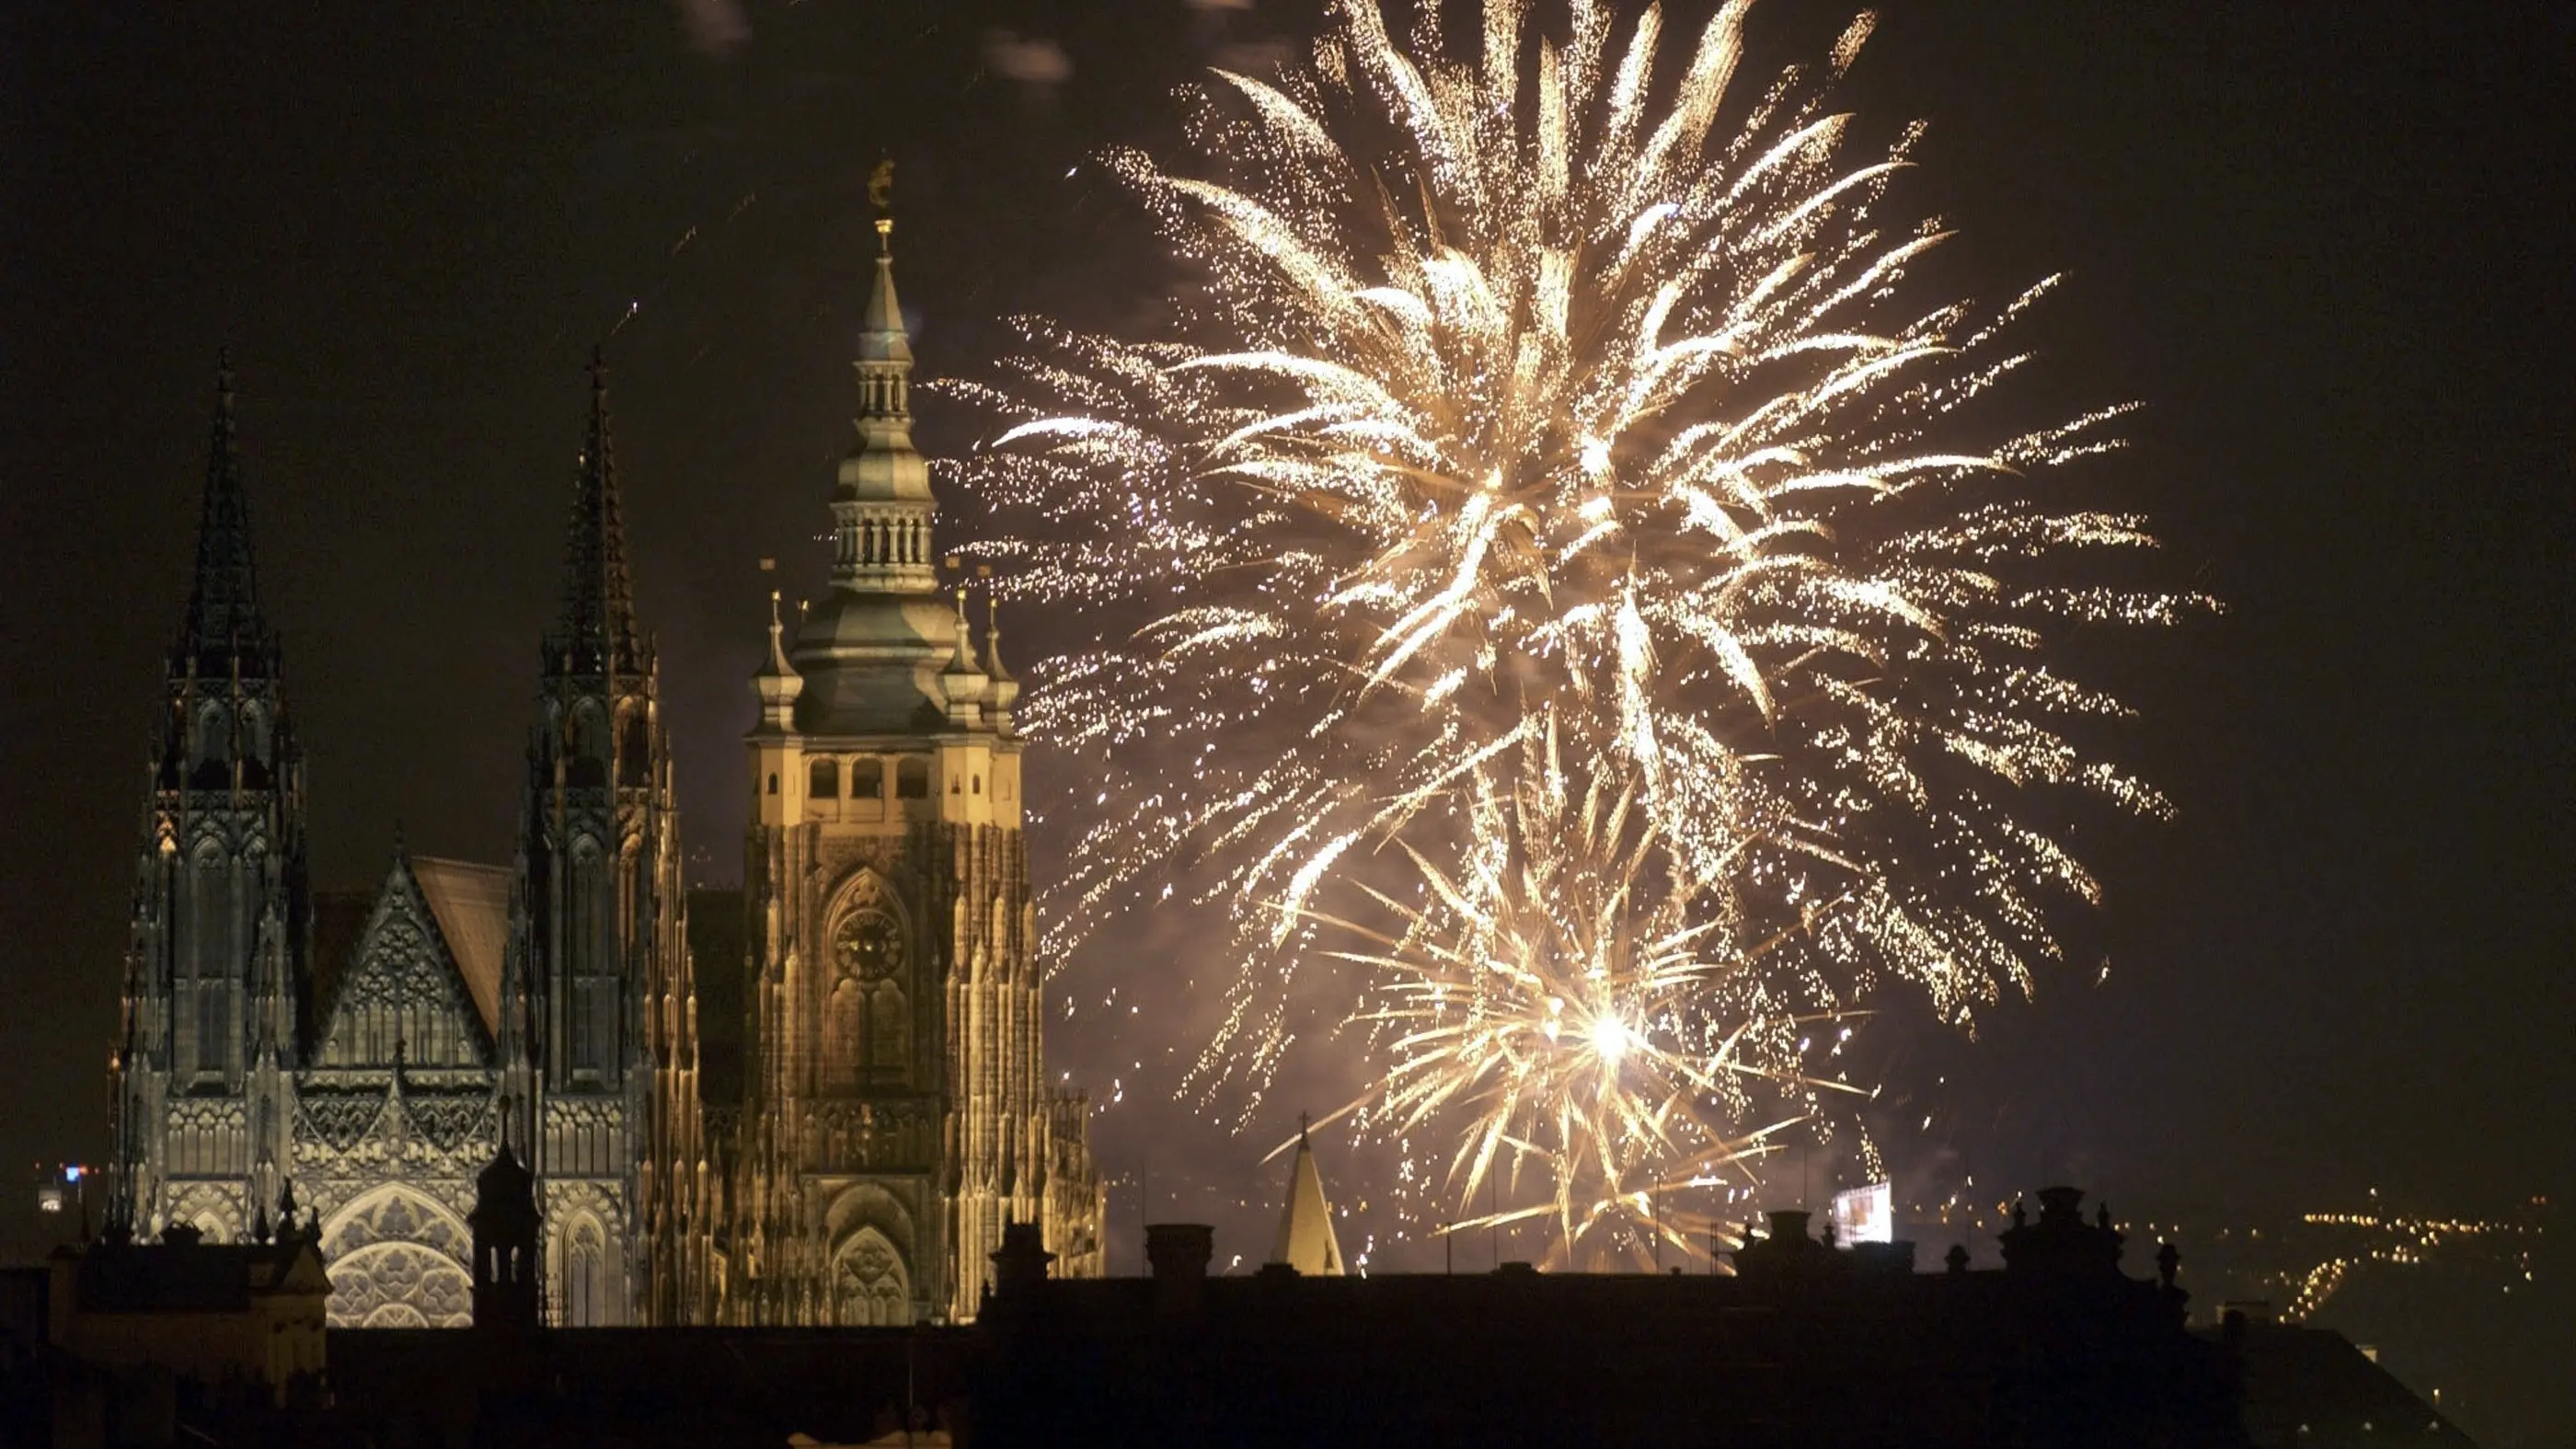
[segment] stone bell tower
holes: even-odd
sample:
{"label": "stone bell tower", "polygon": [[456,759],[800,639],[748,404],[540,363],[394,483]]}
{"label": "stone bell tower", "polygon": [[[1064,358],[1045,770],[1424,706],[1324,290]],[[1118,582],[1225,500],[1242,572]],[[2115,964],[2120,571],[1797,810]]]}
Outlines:
{"label": "stone bell tower", "polygon": [[280,645],[258,603],[245,492],[235,434],[232,375],[225,365],[218,386],[192,588],[183,624],[168,658],[160,723],[145,770],[138,866],[124,988],[122,1033],[112,1063],[116,1219],[146,1236],[174,1223],[194,1226],[211,1241],[240,1240],[263,1223],[288,1174],[307,981],[312,906],[306,863],[304,761],[284,695]]}
{"label": "stone bell tower", "polygon": [[543,1208],[549,1319],[571,1327],[689,1322],[703,1288],[688,1231],[701,1221],[694,992],[688,953],[672,760],[659,708],[657,657],[634,606],[609,420],[605,360],[593,356],[589,415],[573,490],[559,621],[545,637],[518,847],[511,961],[495,1040],[507,1113],[503,1139],[524,1153]]}
{"label": "stone bell tower", "polygon": [[940,591],[929,470],[911,440],[909,340],[894,287],[888,219],[879,219],[880,252],[859,342],[857,444],[840,466],[832,498],[834,553],[830,591],[791,625],[773,614],[765,661],[754,677],[761,717],[748,738],[753,805],[744,879],[749,948],[747,1085],[721,1315],[735,1322],[853,1325],[972,1319],[1006,1223],[1036,1223],[1068,1273],[1099,1272],[1102,1187],[1089,1159],[1085,1103],[1049,1093],[1043,1073],[1041,987],[1022,815],[1022,743],[1009,714],[1018,687],[1000,661],[996,630],[976,649],[962,587],[952,599]]}

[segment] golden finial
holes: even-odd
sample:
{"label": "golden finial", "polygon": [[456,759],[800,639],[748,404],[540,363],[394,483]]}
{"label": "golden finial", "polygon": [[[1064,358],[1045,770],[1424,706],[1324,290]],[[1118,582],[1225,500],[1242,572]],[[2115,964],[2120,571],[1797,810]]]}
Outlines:
{"label": "golden finial", "polygon": [[868,185],[869,200],[879,213],[875,220],[875,228],[880,238],[880,253],[890,255],[890,235],[893,223],[890,213],[893,181],[894,163],[890,157],[881,158],[873,170]]}

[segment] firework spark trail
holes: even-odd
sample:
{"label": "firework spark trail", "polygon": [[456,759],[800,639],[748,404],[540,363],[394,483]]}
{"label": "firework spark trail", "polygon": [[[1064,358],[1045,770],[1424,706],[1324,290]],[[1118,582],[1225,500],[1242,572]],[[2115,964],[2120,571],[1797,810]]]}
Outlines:
{"label": "firework spark trail", "polygon": [[1806,1101],[1840,1084],[1805,1077],[1792,1042],[1812,1022],[1763,1014],[1762,949],[1719,960],[1705,954],[1716,932],[1693,907],[1716,883],[1671,878],[1669,853],[1634,820],[1635,796],[1592,779],[1578,800],[1550,739],[1517,755],[1511,772],[1479,769],[1468,799],[1473,849],[1459,876],[1408,850],[1426,888],[1421,906],[1362,886],[1394,926],[1320,917],[1360,946],[1328,954],[1363,967],[1368,989],[1351,1020],[1372,1030],[1390,1067],[1357,1106],[1398,1136],[1440,1119],[1460,1133],[1445,1177],[1471,1202],[1488,1176],[1535,1165],[1549,1187],[1546,1202],[1451,1222],[1457,1231],[1554,1216],[1556,1250],[1569,1262],[1600,1259],[1593,1245],[1646,1262],[1656,1236],[1691,1256],[1719,1223],[1673,1201],[1767,1150],[1786,1119],[1746,1132],[1725,1125],[1754,1117],[1756,1095]]}
{"label": "firework spark trail", "polygon": [[[1994,425],[1986,397],[2027,362],[2004,338],[2046,282],[1997,309],[1914,297],[1908,272],[1946,233],[1893,212],[1888,194],[1920,132],[1860,156],[1829,95],[1869,31],[1863,16],[1817,72],[1795,69],[1742,93],[1743,0],[1674,50],[1654,9],[1623,25],[1592,0],[1574,0],[1562,35],[1535,34],[1515,0],[1489,0],[1476,61],[1456,60],[1433,5],[1398,38],[1370,0],[1344,0],[1308,59],[1269,82],[1221,72],[1196,93],[1184,161],[1112,155],[1193,281],[1165,334],[1139,342],[1026,321],[1027,350],[993,381],[957,389],[1000,423],[963,478],[994,511],[1012,595],[1083,607],[1102,627],[1095,646],[1048,664],[1023,720],[1084,761],[1083,837],[1051,928],[1056,959],[1114,919],[1173,895],[1230,911],[1238,975],[1194,1082],[1241,1084],[1248,1113],[1306,1024],[1345,1020],[1370,991],[1323,937],[1376,909],[1404,947],[1376,957],[1470,961],[1457,909],[1396,906],[1393,892],[1472,880],[1495,818],[1474,802],[1550,721],[1577,799],[1599,783],[1630,800],[1670,878],[1693,883],[1687,956],[1758,964],[1723,975],[1749,1022],[1845,1010],[1884,979],[1910,984],[1962,1024],[2058,952],[2051,911],[2097,894],[2091,874],[2027,806],[2066,791],[2153,815],[2162,799],[2086,749],[2089,722],[2125,713],[2118,700],[2054,671],[2041,646],[2074,623],[2163,624],[2207,601],[2087,581],[2088,559],[2152,545],[2140,519],[2066,508],[2052,485],[2059,466],[2111,446],[2111,408],[2031,431]],[[1414,1106],[1469,1098],[1399,1069]]]}

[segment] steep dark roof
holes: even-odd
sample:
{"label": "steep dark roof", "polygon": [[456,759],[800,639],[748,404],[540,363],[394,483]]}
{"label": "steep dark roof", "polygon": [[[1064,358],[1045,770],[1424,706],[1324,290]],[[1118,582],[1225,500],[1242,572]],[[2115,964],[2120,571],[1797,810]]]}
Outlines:
{"label": "steep dark roof", "polygon": [[732,1107],[740,1104],[744,1087],[746,986],[748,941],[743,896],[739,890],[700,889],[688,894],[688,942],[694,964],[699,1040],[700,1100],[712,1106]]}

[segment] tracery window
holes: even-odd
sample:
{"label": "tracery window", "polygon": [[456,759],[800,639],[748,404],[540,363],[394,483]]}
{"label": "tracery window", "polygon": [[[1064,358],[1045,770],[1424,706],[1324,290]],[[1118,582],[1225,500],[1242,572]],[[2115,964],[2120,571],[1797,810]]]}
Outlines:
{"label": "tracery window", "polygon": [[823,1054],[824,1086],[827,1091],[850,1091],[860,1086],[864,1062],[863,990],[853,981],[845,978],[837,982],[826,1005]]}
{"label": "tracery window", "polygon": [[231,757],[231,721],[229,713],[221,707],[210,705],[199,714],[197,759],[202,763],[226,763]]}
{"label": "tracery window", "polygon": [[911,1322],[908,1275],[901,1257],[876,1227],[861,1228],[835,1255],[832,1287],[834,1320],[841,1326],[899,1326]]}
{"label": "tracery window", "polygon": [[606,1261],[601,1232],[596,1221],[586,1216],[574,1226],[562,1262],[564,1302],[564,1323],[568,1326],[596,1326],[606,1322]]}
{"label": "tracery window", "polygon": [[909,953],[901,925],[888,912],[871,904],[856,909],[842,919],[833,936],[833,985],[826,1005],[824,1073],[826,1085],[846,1089],[864,1084],[899,1085],[908,1077],[910,1046],[909,1002],[902,982]]}

